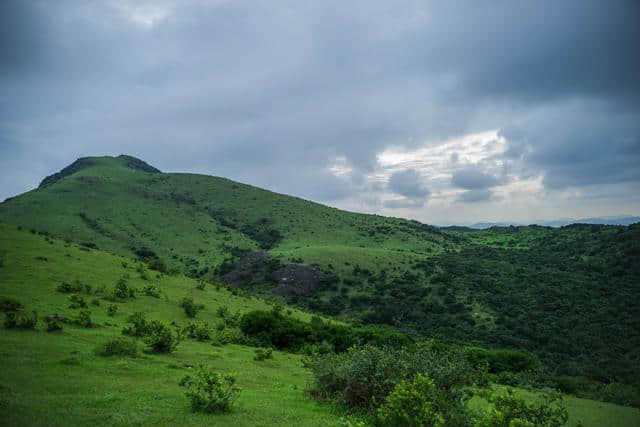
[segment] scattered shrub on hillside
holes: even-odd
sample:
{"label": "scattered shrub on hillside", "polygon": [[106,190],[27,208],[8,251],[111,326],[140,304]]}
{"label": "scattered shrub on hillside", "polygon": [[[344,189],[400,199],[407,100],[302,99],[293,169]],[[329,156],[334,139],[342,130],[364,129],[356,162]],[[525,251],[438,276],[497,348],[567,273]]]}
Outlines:
{"label": "scattered shrub on hillside", "polygon": [[92,298],[91,304],[95,306],[100,306],[100,304],[101,304],[99,299],[95,298],[93,300]]}
{"label": "scattered shrub on hillside", "polygon": [[57,314],[52,314],[45,317],[46,329],[47,332],[52,332],[64,329],[63,328],[63,325],[67,320],[65,316]]}
{"label": "scattered shrub on hillside", "polygon": [[204,290],[205,288],[206,282],[203,280],[199,280],[197,286],[196,284],[196,288],[200,290]]}
{"label": "scattered shrub on hillside", "polygon": [[15,299],[16,298],[8,297],[0,297],[0,311],[5,312],[9,312],[18,311],[22,309],[23,307],[22,303]]}
{"label": "scattered shrub on hillside", "polygon": [[72,322],[76,325],[86,328],[90,328],[94,326],[94,325],[91,319],[91,312],[87,310],[81,310],[76,317]]}
{"label": "scattered shrub on hillside", "polygon": [[86,308],[87,304],[83,297],[79,295],[75,294],[74,294],[69,297],[70,305],[69,303],[69,308],[75,309],[82,308]]}
{"label": "scattered shrub on hillside", "polygon": [[137,312],[130,315],[127,319],[127,323],[131,325],[125,326],[122,330],[122,334],[138,337],[142,337],[147,334],[149,325],[146,319],[146,315],[142,312]]}
{"label": "scattered shrub on hillside", "polygon": [[156,298],[160,298],[160,292],[157,286],[152,284],[148,285],[146,285],[143,290],[144,294],[148,296],[151,296]]}
{"label": "scattered shrub on hillside", "polygon": [[117,337],[106,342],[96,348],[96,354],[107,357],[108,356],[121,356],[136,357],[138,354],[137,343],[135,339],[127,339],[123,337]]}
{"label": "scattered shrub on hillside", "polygon": [[150,269],[161,272],[163,273],[167,271],[167,267],[164,261],[161,260],[157,258],[149,261],[148,265]]}
{"label": "scattered shrub on hillside", "polygon": [[116,300],[124,300],[132,298],[135,298],[135,289],[129,286],[125,278],[121,278],[115,285],[111,295],[111,299]]}
{"label": "scattered shrub on hillside", "polygon": [[480,392],[481,396],[488,400],[494,406],[485,410],[476,421],[474,427],[504,427],[523,426],[560,427],[565,425],[568,419],[568,414],[560,393],[543,393],[541,399],[526,401],[522,398],[516,396],[511,388],[504,392],[494,392],[486,390]]}
{"label": "scattered shrub on hillside", "polygon": [[108,316],[113,317],[116,313],[118,309],[118,306],[114,304],[110,304],[107,308],[107,314]]}
{"label": "scattered shrub on hillside", "polygon": [[210,339],[213,333],[212,329],[207,322],[202,322],[197,324],[195,323],[189,323],[183,330],[183,332],[187,337],[195,339],[199,341],[205,341]]}
{"label": "scattered shrub on hillside", "polygon": [[193,298],[189,297],[184,297],[181,301],[180,305],[184,310],[185,313],[188,317],[192,318],[196,317],[198,311],[204,308],[204,305],[198,304],[194,302]]}
{"label": "scattered shrub on hillside", "polygon": [[411,381],[401,381],[386,398],[384,404],[377,409],[377,420],[383,425],[415,427],[430,426],[445,426],[445,415],[443,408],[448,406],[446,393],[442,393],[431,379],[425,374],[419,374]]}
{"label": "scattered shrub on hillside", "polygon": [[242,390],[235,385],[236,381],[234,375],[222,375],[200,366],[198,370],[194,376],[188,375],[182,378],[179,385],[186,389],[185,394],[190,401],[192,410],[197,411],[211,413],[221,413],[230,412],[234,403]]}
{"label": "scattered shrub on hillside", "polygon": [[259,348],[255,350],[254,359],[256,361],[263,361],[267,359],[271,359],[273,358],[272,349],[269,348],[265,349]]}
{"label": "scattered shrub on hillside", "polygon": [[147,324],[146,333],[143,339],[151,351],[157,353],[170,353],[175,350],[179,342],[178,336],[174,334],[168,326],[157,320],[153,320]]}
{"label": "scattered shrub on hillside", "polygon": [[21,310],[16,311],[9,311],[5,312],[5,319],[4,324],[5,328],[10,329],[33,329],[36,327],[38,320],[37,312],[33,311],[29,314]]}
{"label": "scattered shrub on hillside", "polygon": [[218,329],[215,333],[212,338],[212,344],[215,345],[237,344],[241,345],[248,344],[247,338],[244,334],[239,328],[235,327],[223,327],[222,329]]}
{"label": "scattered shrub on hillside", "polygon": [[76,280],[73,284],[64,281],[59,284],[56,289],[58,292],[65,293],[74,293],[81,292],[85,290],[85,288],[83,284]]}

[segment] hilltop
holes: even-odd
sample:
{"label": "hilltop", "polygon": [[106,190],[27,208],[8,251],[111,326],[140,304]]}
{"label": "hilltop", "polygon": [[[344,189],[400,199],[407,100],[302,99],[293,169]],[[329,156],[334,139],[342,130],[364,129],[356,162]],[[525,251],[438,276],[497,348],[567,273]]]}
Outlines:
{"label": "hilltop", "polygon": [[139,259],[161,273],[182,274],[210,281],[221,280],[235,288],[357,323],[391,325],[410,334],[450,341],[522,349],[533,352],[556,373],[586,376],[592,380],[640,384],[640,373],[636,362],[640,357],[640,226],[573,225],[559,228],[524,226],[472,231],[453,228],[441,229],[414,221],[348,212],[218,177],[192,174],[166,173],[130,156],[83,158],[43,181],[40,187],[0,204],[0,221],[52,235],[88,247]]}

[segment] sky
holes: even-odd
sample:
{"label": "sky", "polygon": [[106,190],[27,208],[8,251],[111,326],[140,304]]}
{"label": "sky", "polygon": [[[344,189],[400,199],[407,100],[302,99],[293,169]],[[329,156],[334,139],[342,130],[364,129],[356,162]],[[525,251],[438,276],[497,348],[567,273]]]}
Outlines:
{"label": "sky", "polygon": [[436,1],[229,1],[223,0],[129,1],[5,0],[0,3],[0,200],[36,188],[41,179],[83,156],[131,154],[166,172],[191,172],[220,176],[349,210],[410,218],[433,224],[467,224],[482,221],[532,222],[538,220],[640,213],[640,1]]}

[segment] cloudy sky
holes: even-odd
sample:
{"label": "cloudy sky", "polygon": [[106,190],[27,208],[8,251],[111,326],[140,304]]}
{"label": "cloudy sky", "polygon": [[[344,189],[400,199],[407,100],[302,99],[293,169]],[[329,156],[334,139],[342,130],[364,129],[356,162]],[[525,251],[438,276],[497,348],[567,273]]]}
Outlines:
{"label": "cloudy sky", "polygon": [[129,1],[7,0],[0,2],[0,200],[35,187],[42,178],[82,156],[132,154],[165,171],[185,171],[217,175],[350,210],[405,217],[438,224],[547,219],[640,213],[640,1],[403,1],[227,1],[223,0]]}

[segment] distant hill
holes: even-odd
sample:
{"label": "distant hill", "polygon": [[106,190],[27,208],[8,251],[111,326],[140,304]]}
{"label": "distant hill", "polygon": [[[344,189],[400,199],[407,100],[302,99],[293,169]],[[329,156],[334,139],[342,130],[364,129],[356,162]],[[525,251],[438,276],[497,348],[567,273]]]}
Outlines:
{"label": "distant hill", "polygon": [[640,384],[640,317],[640,226],[570,225],[559,228],[535,226],[494,227],[475,231],[465,227],[439,228],[409,220],[348,212],[221,178],[197,174],[165,173],[131,156],[82,158],[47,179],[38,188],[0,203],[0,221],[35,232],[40,231],[89,247],[144,260],[152,268],[172,274],[182,272],[197,279],[218,280],[252,293],[275,297],[309,310],[357,322],[390,325],[407,332],[450,341],[524,349],[536,353],[547,365],[560,372]]}
{"label": "distant hill", "polygon": [[[640,222],[640,217],[636,216],[622,215],[620,216],[592,217],[586,218],[539,221],[534,221],[532,224],[544,226],[557,227],[561,227],[573,224],[589,224],[612,225],[621,225],[626,226]],[[512,222],[479,222],[468,226],[469,228],[476,229],[485,229],[493,227],[503,227],[527,225],[527,224]]]}

